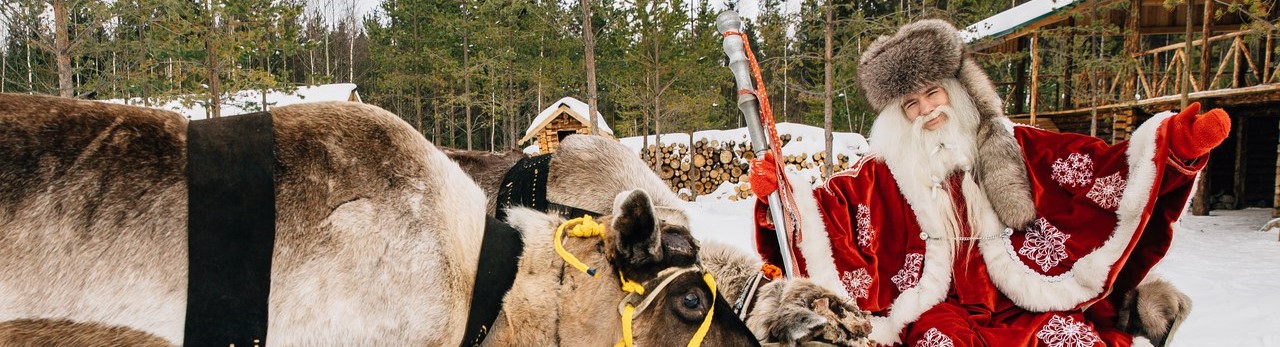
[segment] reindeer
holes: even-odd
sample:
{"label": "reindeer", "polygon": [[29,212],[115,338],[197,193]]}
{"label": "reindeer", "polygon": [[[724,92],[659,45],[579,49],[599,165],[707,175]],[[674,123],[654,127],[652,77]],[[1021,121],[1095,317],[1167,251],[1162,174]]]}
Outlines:
{"label": "reindeer", "polygon": [[[446,346],[462,344],[485,218],[485,193],[452,161],[397,116],[374,106],[349,103],[317,103],[280,107],[270,111],[275,141],[276,246],[271,254],[268,336],[270,345]],[[188,283],[186,224],[192,211],[187,211],[186,120],[178,114],[152,109],[42,96],[0,94],[0,294],[0,343],[40,343],[40,336],[108,334],[176,344],[182,342]],[[664,214],[665,195],[650,195],[648,187],[620,190],[584,205],[613,212],[599,219],[602,237],[556,239],[551,235],[566,222],[558,215],[513,208],[508,215],[525,243],[515,282],[484,345],[603,345],[629,338],[635,345],[675,345],[700,340],[705,345],[748,346],[758,342],[721,296],[705,272],[701,247],[684,226]],[[567,267],[567,261],[552,251],[554,242],[605,274],[596,279]],[[818,310],[803,308],[825,324],[822,314],[851,309],[847,301],[825,300]],[[628,297],[649,303],[626,318],[619,315],[620,304]],[[642,294],[623,292],[623,283],[634,283],[649,289]],[[789,324],[782,320],[772,320],[773,329]]]}

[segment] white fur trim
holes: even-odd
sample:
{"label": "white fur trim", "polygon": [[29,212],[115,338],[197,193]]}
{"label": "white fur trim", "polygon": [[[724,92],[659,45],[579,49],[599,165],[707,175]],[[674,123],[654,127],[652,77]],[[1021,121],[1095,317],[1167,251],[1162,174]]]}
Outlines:
{"label": "white fur trim", "polygon": [[1132,341],[1132,347],[1154,347],[1154,344],[1150,340],[1145,337],[1134,337]]}
{"label": "white fur trim", "polygon": [[830,241],[817,200],[813,194],[813,189],[805,180],[787,171],[787,177],[790,182],[801,221],[801,241],[796,246],[804,257],[806,261],[806,271],[813,282],[837,293],[841,293],[846,297],[852,297],[840,280],[841,277],[835,265]]}
{"label": "white fur trim", "polygon": [[1017,305],[1027,310],[1040,312],[1072,309],[1080,303],[1102,294],[1105,280],[1135,234],[1144,209],[1151,200],[1151,195],[1155,184],[1157,165],[1165,165],[1154,161],[1156,130],[1171,113],[1154,116],[1136,130],[1126,151],[1129,167],[1128,184],[1124,191],[1117,210],[1117,226],[1103,245],[1078,260],[1069,272],[1056,276],[1044,276],[1028,267],[1014,254],[1009,254],[1007,242],[987,242],[979,245],[982,254],[994,284]]}

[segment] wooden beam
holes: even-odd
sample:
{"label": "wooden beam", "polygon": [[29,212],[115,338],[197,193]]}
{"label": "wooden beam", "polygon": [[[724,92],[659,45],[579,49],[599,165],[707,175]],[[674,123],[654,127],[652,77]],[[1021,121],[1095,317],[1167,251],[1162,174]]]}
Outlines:
{"label": "wooden beam", "polygon": [[[1249,72],[1253,74],[1255,78],[1259,78],[1259,83],[1265,83],[1261,76],[1258,73],[1259,69],[1255,63],[1252,59],[1251,53],[1245,45],[1243,40],[1237,39],[1238,49],[1244,53],[1244,57],[1249,67],[1250,67]],[[1236,63],[1239,63],[1238,58]]]}
{"label": "wooden beam", "polygon": [[1222,56],[1222,61],[1219,66],[1210,83],[1209,84],[1211,88],[1215,85],[1219,78],[1223,74],[1228,63],[1232,61],[1232,57],[1237,53],[1234,49],[1230,49]]}
{"label": "wooden beam", "polygon": [[1272,46],[1273,30],[1268,30],[1265,37],[1264,64],[1262,71],[1263,72],[1262,83],[1268,83],[1273,75],[1270,74],[1270,67],[1272,60],[1272,56],[1274,53],[1272,50]]}
{"label": "wooden beam", "polygon": [[1243,116],[1239,116],[1236,122],[1237,127],[1236,132],[1235,161],[1233,185],[1233,194],[1236,198],[1231,209],[1238,209],[1243,207],[1243,197],[1245,189],[1245,181],[1247,176],[1245,172],[1247,168],[1246,162],[1247,156],[1245,155],[1246,147],[1245,132],[1247,128],[1246,125],[1248,121],[1249,117]]}
{"label": "wooden beam", "polygon": [[[1208,79],[1210,58],[1212,52],[1210,41],[1202,41],[1201,47],[1200,74],[1199,90],[1206,90],[1211,87]],[[1203,8],[1202,25],[1202,38],[1206,38],[1211,37],[1210,32],[1210,27],[1212,23],[1212,8],[1214,1],[1206,1]],[[1190,40],[1189,36],[1187,39]]]}
{"label": "wooden beam", "polygon": [[[1138,54],[1148,54],[1157,53],[1179,49],[1186,46],[1188,42],[1182,42],[1151,49]],[[1253,33],[1256,31],[1250,30],[1244,30],[1216,36],[1208,38],[1210,42],[1228,39],[1232,39],[1236,37]],[[1191,43],[1194,45],[1201,45],[1205,39],[1201,38]]]}
{"label": "wooden beam", "polygon": [[[1016,65],[1017,69],[1013,94],[1013,107],[1014,113],[1023,113],[1025,109],[1026,103],[1025,99],[1026,95],[1027,72],[1026,69],[1028,64],[1029,57],[1027,58],[1020,59]],[[1022,47],[1026,40],[1018,39],[1019,47],[1020,49]]]}
{"label": "wooden beam", "polygon": [[[1237,105],[1268,102],[1280,100],[1280,84],[1266,84],[1235,89],[1221,89],[1198,92],[1189,94],[1190,100],[1199,100],[1218,99],[1217,104],[1222,105]],[[1144,99],[1131,102],[1122,102],[1099,106],[1098,111],[1113,111],[1125,108],[1142,108],[1175,104],[1179,101],[1181,95],[1169,95]],[[1054,117],[1073,114],[1088,114],[1092,108],[1081,108],[1048,112],[1039,112],[1037,117]],[[1007,115],[1011,118],[1016,117],[1026,117],[1025,113],[1016,115]]]}
{"label": "wooden beam", "polygon": [[[1277,154],[1275,182],[1273,205],[1272,218],[1280,218],[1280,141],[1278,141],[1277,146]],[[1277,121],[1278,127],[1280,127],[1280,121]]]}
{"label": "wooden beam", "polygon": [[[1182,26],[1160,26],[1158,27],[1141,27],[1138,29],[1140,34],[1145,36],[1152,35],[1182,34],[1186,28]],[[1239,24],[1232,25],[1228,24],[1222,25],[1213,25],[1209,26],[1210,33],[1223,33],[1232,32],[1240,30],[1241,25]]]}
{"label": "wooden beam", "polygon": [[1039,70],[1038,39],[1038,33],[1032,33],[1030,48],[1031,60],[1031,77],[1029,110],[1030,118],[1030,124],[1036,124],[1037,103],[1038,95]]}

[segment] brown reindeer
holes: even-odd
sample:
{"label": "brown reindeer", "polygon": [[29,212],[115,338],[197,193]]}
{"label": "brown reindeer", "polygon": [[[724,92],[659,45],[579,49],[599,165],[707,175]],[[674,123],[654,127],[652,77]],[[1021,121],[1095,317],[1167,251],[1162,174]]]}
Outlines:
{"label": "brown reindeer", "polygon": [[[275,142],[276,244],[272,256],[269,326],[270,345],[449,346],[462,342],[484,224],[486,198],[481,189],[441,152],[396,116],[374,106],[349,103],[315,103],[272,109]],[[8,336],[31,336],[37,346],[48,331],[64,331],[74,335],[133,331],[174,343],[182,342],[187,293],[186,119],[167,111],[51,97],[0,94],[0,294],[0,324]],[[519,264],[519,273],[485,345],[604,345],[619,341],[623,334],[618,308],[625,295],[615,277],[592,278],[567,268],[550,246],[560,217],[527,210],[513,210],[510,220],[520,229],[526,246]],[[610,275],[620,270],[648,287],[669,268],[698,268],[699,249],[686,230],[655,217],[652,200],[642,191],[604,197],[609,210],[627,212],[603,218],[605,239],[567,239],[565,248]],[[743,323],[718,306],[708,283],[691,271],[672,277],[665,289],[648,291],[652,304],[631,322],[635,342],[640,345],[687,344],[706,317],[711,317],[704,345],[743,346],[757,343]]]}

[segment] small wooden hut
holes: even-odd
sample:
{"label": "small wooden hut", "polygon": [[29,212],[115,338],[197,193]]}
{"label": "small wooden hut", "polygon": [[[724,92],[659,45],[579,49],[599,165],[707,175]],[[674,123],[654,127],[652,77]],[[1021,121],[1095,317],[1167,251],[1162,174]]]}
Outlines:
{"label": "small wooden hut", "polygon": [[[590,112],[587,104],[573,97],[564,97],[543,110],[531,123],[524,136],[518,143],[523,144],[531,140],[536,139],[541,153],[552,153],[558,148],[560,141],[569,136],[579,134],[591,134],[590,120],[585,116]],[[600,113],[596,111],[597,125],[602,135],[613,136],[613,131],[608,127]]]}

